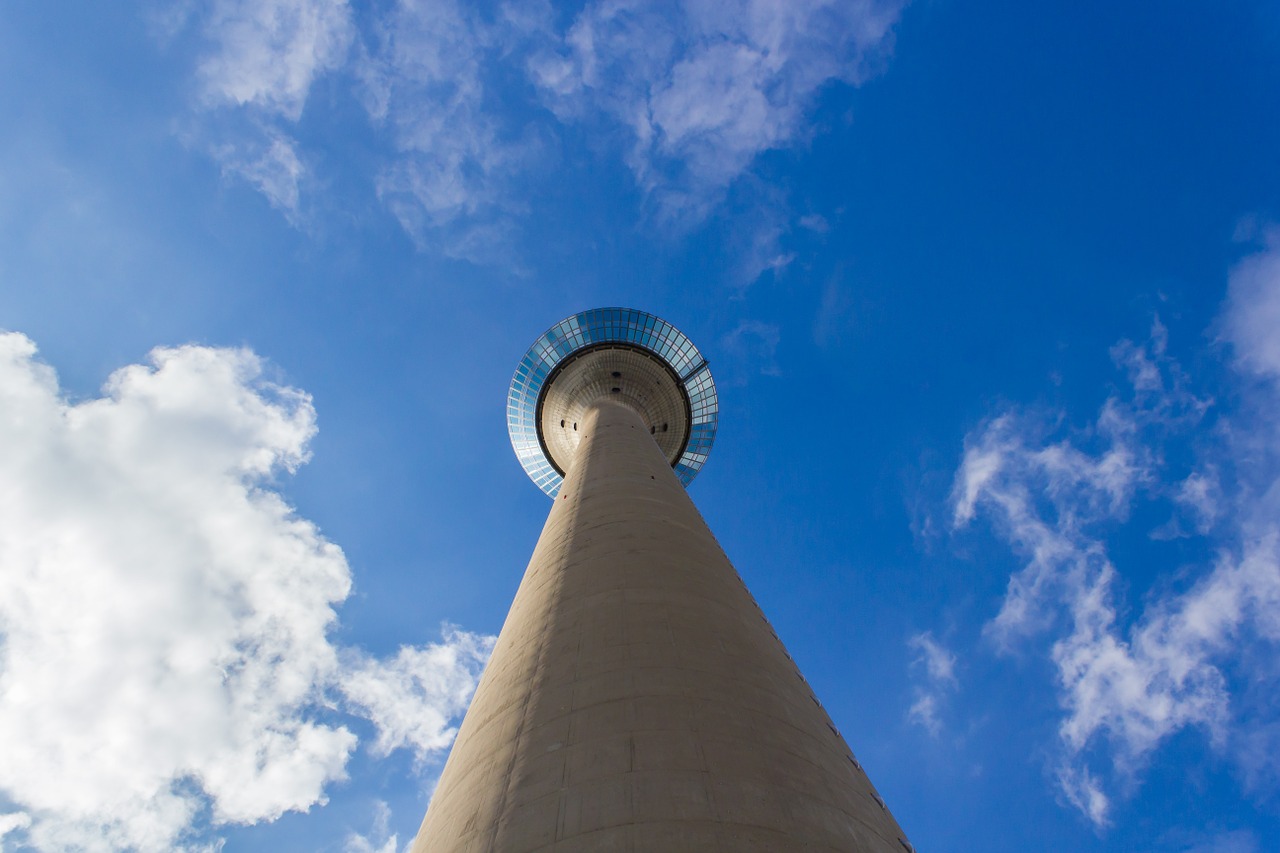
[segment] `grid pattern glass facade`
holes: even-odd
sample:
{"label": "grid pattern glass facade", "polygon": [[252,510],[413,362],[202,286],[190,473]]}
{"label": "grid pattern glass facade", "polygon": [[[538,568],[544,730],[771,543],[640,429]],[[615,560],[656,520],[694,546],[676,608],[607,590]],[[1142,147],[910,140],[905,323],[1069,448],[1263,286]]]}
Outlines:
{"label": "grid pattern glass facade", "polygon": [[518,459],[534,483],[551,497],[556,497],[563,480],[547,459],[539,443],[536,424],[537,404],[546,379],[560,362],[578,350],[600,343],[622,342],[643,348],[663,359],[680,378],[690,400],[692,417],[689,441],[674,469],[681,482],[687,486],[706,462],[715,437],[718,415],[717,395],[708,364],[690,340],[667,322],[641,311],[622,308],[603,308],[582,312],[558,323],[537,339],[521,361],[513,377],[508,395],[507,418],[510,437]]}

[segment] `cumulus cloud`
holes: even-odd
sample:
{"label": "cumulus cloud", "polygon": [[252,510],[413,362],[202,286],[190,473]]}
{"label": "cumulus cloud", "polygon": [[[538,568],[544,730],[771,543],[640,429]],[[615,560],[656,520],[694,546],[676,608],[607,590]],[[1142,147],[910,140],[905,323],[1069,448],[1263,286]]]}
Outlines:
{"label": "cumulus cloud", "polygon": [[935,639],[929,630],[909,637],[908,646],[914,654],[912,668],[922,671],[923,676],[913,688],[914,700],[908,712],[908,719],[926,730],[932,737],[940,735],[942,724],[940,716],[941,709],[949,694],[958,688],[958,682],[955,672],[956,659],[954,654]]}
{"label": "cumulus cloud", "polygon": [[383,660],[362,657],[351,665],[341,684],[341,690],[353,706],[362,710],[378,729],[374,750],[384,756],[399,747],[410,747],[422,758],[445,749],[452,743],[457,730],[451,723],[466,710],[484,664],[491,653],[496,638],[468,633],[446,625],[443,642],[422,647],[402,647],[394,658]]}
{"label": "cumulus cloud", "polygon": [[[968,437],[953,494],[954,518],[959,527],[982,515],[1026,563],[1010,580],[999,612],[987,627],[987,634],[1001,649],[1024,648],[1045,636],[1057,672],[1064,714],[1060,727],[1061,761],[1057,775],[1064,797],[1098,826],[1109,821],[1108,773],[1133,780],[1151,753],[1175,731],[1198,727],[1215,748],[1232,754],[1249,780],[1275,779],[1276,712],[1267,702],[1250,701],[1248,684],[1273,684],[1278,674],[1248,661],[1269,658],[1280,639],[1280,525],[1269,497],[1280,491],[1280,457],[1273,439],[1280,398],[1273,386],[1248,385],[1240,412],[1220,412],[1208,396],[1192,394],[1189,378],[1166,352],[1168,334],[1157,322],[1146,345],[1123,342],[1111,351],[1130,386],[1107,400],[1094,422],[1075,430],[1065,424],[1065,414],[1012,409],[995,416]],[[1111,558],[1107,537],[1141,499],[1185,514],[1188,527],[1201,535],[1215,535],[1216,561],[1174,585],[1174,565],[1134,618],[1124,596],[1123,571]],[[1242,370],[1272,376],[1272,340],[1251,323],[1280,302],[1280,249],[1272,242],[1234,268],[1223,320]],[[1206,435],[1216,439],[1187,472],[1167,460]],[[1206,430],[1208,417],[1218,417],[1220,425]]]}
{"label": "cumulus cloud", "polygon": [[25,829],[30,826],[31,821],[30,816],[24,813],[7,813],[0,816],[0,841],[3,841],[5,836],[19,829]]}
{"label": "cumulus cloud", "polygon": [[[70,403],[26,336],[0,334],[0,563],[0,793],[20,811],[0,817],[0,828],[39,850],[200,849],[209,845],[209,825],[255,823],[324,802],[326,784],[341,777],[357,739],[334,707],[348,684],[360,685],[360,699],[346,709],[373,717],[382,751],[406,744],[422,754],[448,745],[448,719],[465,705],[489,641],[452,629],[440,645],[404,650],[388,666],[330,642],[337,606],[351,591],[351,573],[341,550],[286,504],[272,483],[307,460],[316,417],[307,394],[265,380],[261,361],[249,351],[190,346],[152,351],[149,364],[124,367],[109,378],[99,398]],[[382,675],[402,679],[403,669],[423,687],[414,691],[396,681],[387,692],[399,717],[386,712],[376,680]],[[428,723],[408,726],[415,700]]]}

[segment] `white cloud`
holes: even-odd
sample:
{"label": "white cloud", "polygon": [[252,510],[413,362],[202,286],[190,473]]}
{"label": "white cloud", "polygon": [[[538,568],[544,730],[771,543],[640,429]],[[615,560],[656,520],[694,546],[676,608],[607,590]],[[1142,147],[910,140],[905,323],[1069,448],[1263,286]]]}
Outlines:
{"label": "white cloud", "polygon": [[778,278],[797,257],[794,252],[784,250],[782,246],[784,236],[790,231],[785,205],[778,199],[770,197],[774,194],[756,188],[749,195],[753,196],[749,207],[750,213],[740,217],[733,235],[728,241],[731,251],[736,257],[734,281],[740,293],[767,272]]}
{"label": "white cloud", "polygon": [[203,12],[204,31],[214,48],[201,62],[199,72],[210,102],[253,107],[295,122],[300,116],[315,78],[344,64],[354,34],[347,0],[212,0]]}
{"label": "white cloud", "polygon": [[926,730],[931,736],[936,737],[940,734],[942,725],[938,707],[941,699],[935,694],[921,691],[917,691],[913,702],[908,711],[908,719]]}
{"label": "white cloud", "polygon": [[293,223],[298,225],[302,186],[311,179],[292,128],[301,117],[315,80],[346,65],[355,31],[346,0],[209,0],[196,6],[174,7],[172,13],[155,17],[162,41],[173,37],[181,27],[198,20],[207,48],[197,68],[202,90],[200,102],[204,112],[185,136],[208,152],[226,174],[243,179],[260,192]]}
{"label": "white cloud", "polygon": [[1204,470],[1191,472],[1178,486],[1175,500],[1188,511],[1191,516],[1196,532],[1202,535],[1209,533],[1215,522],[1221,515],[1225,504],[1224,497],[1216,468],[1209,466]]}
{"label": "white cloud", "polygon": [[1203,831],[1199,834],[1203,836],[1187,844],[1178,846],[1179,853],[1256,853],[1261,849],[1257,838],[1251,830],[1236,830],[1213,835]]}
{"label": "white cloud", "polygon": [[556,114],[567,120],[604,113],[627,129],[632,140],[629,163],[640,184],[654,199],[661,217],[679,223],[699,222],[761,152],[787,146],[805,135],[804,121],[821,87],[835,80],[853,84],[863,81],[889,49],[891,31],[903,4],[896,2],[821,0],[736,0],[727,3],[692,0],[665,6],[634,0],[602,0],[586,6],[562,38],[551,40],[529,63],[530,73]]}
{"label": "white cloud", "polygon": [[829,232],[831,228],[830,224],[825,218],[817,213],[804,215],[797,220],[797,224],[808,230],[818,234],[825,234]]}
{"label": "white cloud", "polygon": [[1070,804],[1090,819],[1093,824],[1100,827],[1107,825],[1110,806],[1110,800],[1100,788],[1097,780],[1084,768],[1066,766],[1060,769],[1058,776],[1059,787]]}
{"label": "white cloud", "polygon": [[856,321],[850,289],[843,286],[843,270],[839,268],[831,274],[823,288],[822,295],[813,325],[813,339],[818,346],[825,349],[839,343],[842,335],[852,328],[856,328]]}
{"label": "white cloud", "polygon": [[1240,364],[1245,370],[1274,379],[1280,379],[1280,335],[1275,334],[1280,325],[1280,228],[1272,227],[1262,233],[1263,250],[1246,257],[1232,269],[1229,279],[1229,292],[1222,323],[1227,337],[1233,344]]}
{"label": "white cloud", "polygon": [[506,126],[495,103],[499,93],[485,83],[503,57],[505,23],[484,21],[476,10],[452,0],[402,0],[361,12],[363,30],[359,34],[347,0],[205,0],[194,15],[180,16],[183,20],[200,19],[209,47],[199,64],[203,109],[190,136],[209,151],[226,173],[245,179],[297,224],[303,188],[323,183],[307,172],[306,163],[318,160],[298,142],[297,125],[314,84],[326,74],[340,73],[365,104],[370,121],[389,147],[368,178],[385,204],[418,245],[479,263],[516,264],[511,248],[514,220],[523,207],[509,183],[538,152],[537,138]]}
{"label": "white cloud", "polygon": [[0,815],[0,841],[3,841],[4,837],[17,830],[21,829],[25,829],[30,826],[31,822],[30,816],[25,813],[17,812],[19,813],[9,813]]}
{"label": "white cloud", "polygon": [[924,728],[931,736],[936,737],[940,734],[942,726],[940,714],[948,695],[958,689],[958,680],[955,673],[956,659],[954,654],[939,643],[928,630],[910,637],[907,646],[916,654],[911,663],[913,668],[923,670],[923,679],[918,680],[913,689],[914,700],[908,712],[908,719]]}
{"label": "white cloud", "polygon": [[[402,0],[360,12],[360,28],[346,0],[204,0],[194,7],[156,18],[161,40],[170,39],[183,23],[198,21],[208,47],[197,63],[205,112],[198,135],[213,140],[206,146],[227,172],[241,175],[284,211],[297,213],[298,164],[316,161],[299,150],[295,129],[315,83],[326,74],[342,73],[365,100],[371,120],[395,151],[372,177],[383,200],[418,243],[485,264],[508,249],[517,219],[524,214],[516,179],[540,161],[549,124],[517,79],[523,73],[558,119],[621,130],[626,159],[659,221],[682,228],[700,223],[764,151],[790,146],[807,135],[806,120],[822,88],[835,81],[857,85],[876,69],[889,50],[901,0],[690,0],[668,5],[638,0],[594,0],[560,33],[549,3],[507,4],[487,12],[454,0]],[[777,230],[759,229],[756,271],[785,266],[789,256],[776,250]],[[247,119],[262,141],[226,143],[228,133],[242,132]]]}
{"label": "white cloud", "polygon": [[273,128],[265,127],[236,142],[223,142],[213,148],[213,155],[221,164],[224,175],[232,175],[246,180],[267,198],[272,205],[283,212],[292,222],[298,214],[301,194],[301,183],[306,176],[306,171],[298,156],[296,143],[286,135]]}
{"label": "white cloud", "polygon": [[[330,643],[338,605],[350,591],[350,570],[340,549],[294,512],[272,487],[273,478],[305,462],[316,419],[307,394],[265,381],[261,361],[250,352],[190,346],[152,351],[150,365],[129,365],[110,376],[101,398],[69,403],[26,336],[0,334],[0,517],[0,697],[0,793],[23,813],[4,817],[6,830],[40,850],[202,849],[209,824],[254,823],[324,802],[326,783],[342,778],[357,737],[337,720],[330,695],[353,677],[374,691],[379,664]],[[473,681],[486,640],[454,631],[438,646],[400,652],[402,658],[425,655],[412,672],[421,684],[448,684],[447,694],[424,691],[399,698],[401,710],[416,697],[426,719],[448,719]],[[448,743],[443,733],[433,739],[399,737],[422,752]],[[341,662],[350,656],[362,662],[354,672]]]}
{"label": "white cloud", "polygon": [[780,342],[780,331],[776,325],[754,320],[743,320],[731,331],[721,338],[722,349],[750,373],[758,372],[768,376],[780,376],[781,370],[777,361],[777,348]]}
{"label": "white cloud", "polygon": [[[953,494],[956,524],[965,525],[981,514],[1027,563],[1011,579],[1001,608],[986,632],[1002,648],[1024,647],[1043,635],[1052,639],[1048,652],[1057,669],[1062,703],[1060,785],[1066,799],[1098,825],[1106,824],[1109,805],[1106,777],[1088,765],[1101,755],[1120,778],[1134,779],[1152,752],[1175,731],[1199,727],[1215,748],[1231,753],[1250,780],[1275,779],[1276,713],[1268,702],[1248,702],[1244,685],[1274,685],[1279,674],[1249,661],[1268,660],[1280,639],[1280,521],[1268,496],[1280,492],[1280,457],[1273,439],[1280,399],[1273,386],[1248,386],[1241,412],[1217,414],[1227,425],[1208,433],[1200,426],[1213,403],[1188,391],[1189,379],[1166,353],[1167,334],[1157,322],[1147,346],[1122,343],[1111,354],[1129,376],[1131,394],[1108,399],[1095,422],[1077,431],[1063,427],[1063,415],[1036,415],[1024,410],[1005,411],[969,436]],[[1221,531],[1216,562],[1173,584],[1185,567],[1172,566],[1136,615],[1128,619],[1120,571],[1110,557],[1106,538],[1139,499],[1162,501],[1203,535]],[[1271,341],[1250,323],[1280,302],[1280,250],[1272,243],[1234,268],[1224,318],[1242,368],[1263,374],[1271,370]],[[1193,470],[1179,475],[1166,460],[1172,449],[1212,439]]]}
{"label": "white cloud", "polygon": [[452,0],[401,0],[385,18],[376,21],[374,38],[355,69],[363,84],[364,100],[372,121],[388,130],[397,154],[377,178],[377,191],[405,228],[421,245],[435,244],[446,254],[480,263],[510,262],[511,215],[522,209],[509,184],[537,150],[537,141],[505,126],[493,106],[500,94],[485,84],[502,47],[498,28],[481,20],[476,12]]}
{"label": "white cloud", "polygon": [[492,651],[495,638],[468,633],[445,625],[442,643],[419,647],[402,647],[391,660],[378,660],[365,657],[350,666],[339,687],[353,706],[360,709],[379,729],[374,751],[384,755],[399,747],[412,747],[421,760],[446,748],[453,742],[457,730],[451,723],[466,710],[484,664]]}
{"label": "white cloud", "polygon": [[374,825],[368,836],[352,832],[345,840],[343,849],[344,853],[396,853],[398,842],[397,835],[389,831],[391,812],[386,802],[379,801],[375,804]]}
{"label": "white cloud", "polygon": [[932,632],[927,631],[910,637],[907,646],[917,653],[915,662],[923,666],[929,680],[938,684],[954,687],[958,684],[955,672],[956,659],[954,654],[943,646],[932,636]]}
{"label": "white cloud", "polygon": [[[1106,427],[1106,420],[1138,420],[1113,398],[1092,430],[1108,439],[1095,453],[1085,453],[1068,442],[1045,443],[1043,423],[1020,413],[1006,413],[969,438],[956,489],[956,519],[963,525],[981,510],[1027,564],[1011,577],[1000,611],[986,631],[1001,649],[1013,649],[1045,633],[1056,636],[1049,653],[1057,668],[1066,715],[1060,728],[1064,754],[1058,780],[1067,799],[1096,823],[1106,823],[1108,800],[1097,777],[1084,766],[1083,756],[1098,737],[1106,736],[1117,770],[1130,774],[1160,741],[1180,728],[1197,724],[1217,733],[1228,715],[1221,674],[1210,658],[1217,648],[1209,638],[1183,629],[1195,623],[1196,594],[1151,605],[1137,625],[1125,632],[1118,616],[1117,572],[1094,528],[1124,518],[1135,492],[1153,473],[1133,443],[1138,431]],[[1207,584],[1215,591],[1221,576],[1214,572]]]}

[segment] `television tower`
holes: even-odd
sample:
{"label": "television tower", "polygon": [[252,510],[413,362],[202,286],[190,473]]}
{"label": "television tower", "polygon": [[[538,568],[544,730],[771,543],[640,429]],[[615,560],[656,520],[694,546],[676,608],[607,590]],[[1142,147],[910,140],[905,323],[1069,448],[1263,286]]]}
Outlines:
{"label": "television tower", "polygon": [[539,337],[519,364],[508,394],[507,420],[515,453],[533,481],[553,499],[553,506],[412,847],[413,853],[517,853],[585,851],[770,851],[911,853],[911,846],[684,490],[706,461],[717,426],[717,395],[707,363],[690,341],[670,324],[641,311],[607,307],[570,316]]}

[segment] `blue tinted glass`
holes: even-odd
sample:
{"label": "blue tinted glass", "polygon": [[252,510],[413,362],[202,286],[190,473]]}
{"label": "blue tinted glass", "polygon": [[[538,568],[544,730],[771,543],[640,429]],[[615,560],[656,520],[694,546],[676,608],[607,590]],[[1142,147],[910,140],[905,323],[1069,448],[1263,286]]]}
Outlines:
{"label": "blue tinted glass", "polygon": [[546,379],[560,362],[581,348],[596,343],[618,341],[641,346],[663,358],[682,379],[693,416],[686,450],[673,468],[682,483],[688,484],[704,464],[715,435],[718,408],[715,389],[709,368],[691,341],[664,320],[642,311],[614,307],[585,311],[557,323],[535,341],[518,365],[508,392],[508,427],[513,449],[529,476],[548,495],[555,497],[563,481],[541,451],[535,420],[536,407]]}

